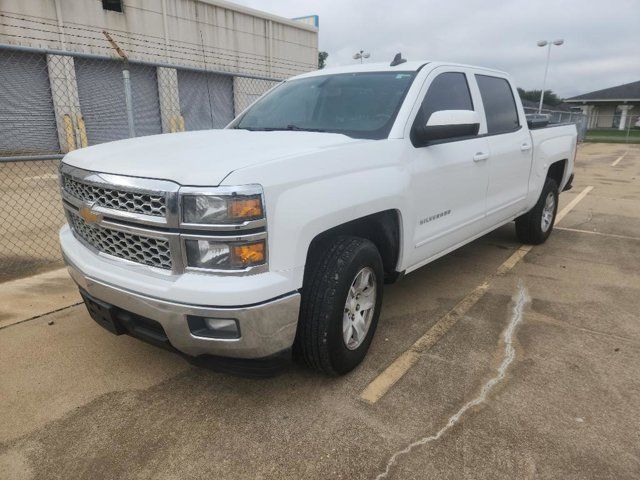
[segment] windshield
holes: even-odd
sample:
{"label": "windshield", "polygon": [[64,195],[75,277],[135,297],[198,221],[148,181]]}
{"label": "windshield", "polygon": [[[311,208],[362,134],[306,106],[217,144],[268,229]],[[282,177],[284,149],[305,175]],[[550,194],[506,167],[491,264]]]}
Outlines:
{"label": "windshield", "polygon": [[233,128],[262,131],[281,130],[296,130],[340,133],[356,138],[382,139],[387,137],[398,111],[416,72],[399,72],[378,72],[354,73],[317,76],[285,82],[273,90],[255,104],[230,127]]}

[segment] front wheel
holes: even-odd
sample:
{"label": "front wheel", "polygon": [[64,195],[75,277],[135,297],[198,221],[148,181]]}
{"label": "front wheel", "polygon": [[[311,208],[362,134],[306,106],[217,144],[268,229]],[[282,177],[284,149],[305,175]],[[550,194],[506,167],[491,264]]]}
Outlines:
{"label": "front wheel", "polygon": [[529,244],[543,244],[552,232],[555,220],[558,206],[558,196],[559,198],[558,185],[554,179],[547,178],[540,196],[537,203],[530,211],[516,219],[516,233],[519,240],[524,243]]}
{"label": "front wheel", "polygon": [[314,246],[303,287],[301,309],[294,350],[295,356],[311,367],[330,375],[340,375],[348,372],[360,364],[367,352],[376,328],[382,301],[384,273],[380,254],[373,243],[363,238],[348,236],[341,236]]}

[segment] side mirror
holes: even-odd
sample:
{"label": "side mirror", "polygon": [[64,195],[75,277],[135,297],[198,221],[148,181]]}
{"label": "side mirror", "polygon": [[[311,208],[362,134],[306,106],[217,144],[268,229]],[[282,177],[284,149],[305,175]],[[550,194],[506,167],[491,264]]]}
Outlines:
{"label": "side mirror", "polygon": [[480,127],[480,117],[477,112],[468,110],[443,110],[432,113],[425,126],[417,126],[411,138],[416,146],[425,146],[432,142],[460,137],[469,137],[477,135]]}

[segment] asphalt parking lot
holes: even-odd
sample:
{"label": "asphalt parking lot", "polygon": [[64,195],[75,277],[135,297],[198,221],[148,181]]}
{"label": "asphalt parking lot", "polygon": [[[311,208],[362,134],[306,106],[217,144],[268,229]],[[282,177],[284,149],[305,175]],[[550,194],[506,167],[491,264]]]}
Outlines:
{"label": "asphalt parking lot", "polygon": [[561,217],[548,243],[528,250],[516,242],[512,223],[411,274],[385,291],[385,303],[376,336],[364,365],[345,377],[329,379],[294,365],[275,378],[245,379],[194,367],[180,357],[125,336],[115,337],[92,322],[63,270],[0,285],[0,479],[104,478],[345,479],[476,479],[639,479],[640,475],[640,145],[585,144],[580,147],[573,190],[561,195]]}

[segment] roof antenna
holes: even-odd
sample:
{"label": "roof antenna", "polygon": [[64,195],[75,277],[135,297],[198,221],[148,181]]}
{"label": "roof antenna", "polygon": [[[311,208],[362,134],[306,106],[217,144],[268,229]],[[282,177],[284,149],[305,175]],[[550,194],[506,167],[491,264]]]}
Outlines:
{"label": "roof antenna", "polygon": [[390,65],[392,67],[399,65],[406,62],[407,60],[402,58],[402,57],[401,53],[397,53],[394,58]]}

